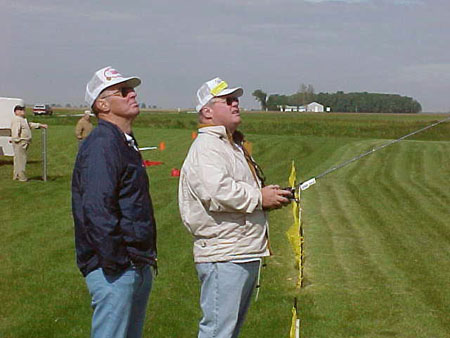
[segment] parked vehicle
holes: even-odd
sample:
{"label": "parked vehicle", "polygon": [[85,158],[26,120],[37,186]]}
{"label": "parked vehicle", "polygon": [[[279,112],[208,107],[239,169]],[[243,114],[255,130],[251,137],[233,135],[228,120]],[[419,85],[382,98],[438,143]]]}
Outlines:
{"label": "parked vehicle", "polygon": [[33,114],[36,115],[51,115],[53,114],[53,110],[52,109],[49,105],[41,104],[35,104],[33,108]]}
{"label": "parked vehicle", "polygon": [[13,156],[14,154],[11,138],[11,123],[14,116],[14,107],[17,105],[24,106],[24,100],[19,98],[12,98],[0,97],[0,156]]}

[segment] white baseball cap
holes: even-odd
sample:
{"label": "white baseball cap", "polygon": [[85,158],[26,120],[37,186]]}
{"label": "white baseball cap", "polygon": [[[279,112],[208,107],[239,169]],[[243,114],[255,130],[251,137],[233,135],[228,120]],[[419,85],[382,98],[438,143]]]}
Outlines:
{"label": "white baseball cap", "polygon": [[135,88],[141,84],[140,78],[136,77],[124,77],[116,70],[112,67],[108,66],[97,71],[88,83],[86,88],[85,100],[91,108],[95,101],[103,90],[109,87],[117,84],[126,82],[129,87]]}
{"label": "white baseball cap", "polygon": [[243,89],[240,87],[232,88],[228,88],[228,84],[224,81],[217,77],[213,79],[206,82],[198,89],[196,97],[196,109],[198,113],[212,98],[217,97],[229,95],[234,93],[237,98],[243,95]]}

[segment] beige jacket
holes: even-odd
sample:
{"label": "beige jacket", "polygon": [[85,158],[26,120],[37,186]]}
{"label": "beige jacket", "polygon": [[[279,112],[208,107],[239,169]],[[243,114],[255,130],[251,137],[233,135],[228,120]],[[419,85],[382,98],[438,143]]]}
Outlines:
{"label": "beige jacket", "polygon": [[41,127],[41,123],[36,123],[28,122],[27,119],[19,116],[14,116],[11,123],[11,133],[12,141],[17,144],[21,144],[28,145],[31,141],[32,137],[31,128],[36,129]]}
{"label": "beige jacket", "polygon": [[198,136],[193,143],[182,167],[179,186],[179,207],[182,220],[186,227],[194,237],[194,259],[196,263],[226,261],[261,257],[269,255],[268,240],[268,223],[266,215],[262,208],[261,186],[250,169],[241,148],[229,139],[224,126],[209,126],[199,129]]}
{"label": "beige jacket", "polygon": [[88,121],[84,118],[80,118],[76,125],[75,132],[76,137],[78,140],[82,140],[86,138],[89,135],[93,128],[93,124],[89,121]]}

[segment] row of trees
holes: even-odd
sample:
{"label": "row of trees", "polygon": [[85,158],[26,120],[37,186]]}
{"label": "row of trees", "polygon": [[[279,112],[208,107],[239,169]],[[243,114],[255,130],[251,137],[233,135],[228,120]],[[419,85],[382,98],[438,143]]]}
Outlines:
{"label": "row of trees", "polygon": [[[65,108],[83,108],[87,106],[85,105],[73,105],[69,103],[68,103],[64,105]],[[140,103],[140,108],[144,109],[149,108],[157,109],[156,108],[158,107],[155,105],[146,105],[146,103]],[[61,104],[57,104],[53,103],[49,105],[55,108],[63,107],[64,106]]]}
{"label": "row of trees", "polygon": [[410,97],[393,94],[386,94],[362,92],[344,93],[342,90],[335,93],[322,93],[315,94],[313,86],[302,84],[297,92],[291,95],[283,95],[275,94],[269,96],[260,89],[255,90],[252,94],[260,104],[262,110],[280,111],[280,107],[288,106],[303,106],[315,101],[327,107],[330,107],[332,111],[339,112],[361,112],[384,113],[419,113],[422,109],[419,102]]}

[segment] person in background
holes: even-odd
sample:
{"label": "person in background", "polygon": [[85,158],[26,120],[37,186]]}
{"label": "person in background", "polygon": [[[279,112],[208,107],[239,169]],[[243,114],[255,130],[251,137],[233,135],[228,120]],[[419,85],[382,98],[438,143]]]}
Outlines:
{"label": "person in background", "polygon": [[242,88],[228,88],[228,84],[219,78],[214,78],[201,86],[197,92],[197,110],[200,124],[197,137],[193,143],[182,166],[179,184],[179,207],[182,221],[194,238],[193,249],[194,260],[201,285],[200,302],[203,316],[199,324],[198,338],[215,337],[237,337],[250,304],[251,296],[256,286],[262,257],[270,255],[268,235],[268,210],[280,208],[289,203],[290,192],[281,189],[276,185],[265,185],[264,175],[245,147],[244,136],[237,129],[241,122],[239,103],[239,98],[244,93]]}
{"label": "person in background", "polygon": [[91,132],[93,128],[93,125],[90,120],[91,115],[91,111],[90,110],[86,110],[83,115],[78,121],[75,128],[75,135],[80,144]]}
{"label": "person in background", "polygon": [[156,239],[156,223],[154,217],[152,202],[149,192],[149,181],[137,143],[132,131],[133,122],[140,112],[135,89],[142,81],[136,77],[124,77],[116,70],[110,67],[106,67],[97,71],[86,86],[86,100],[98,119],[98,125],[81,145],[75,163],[72,179],[72,207],[75,229],[75,243],[78,267],[85,279],[92,301],[93,314],[91,329],[91,337],[105,337],[130,338],[141,337],[143,328],[147,305],[153,281],[152,268],[156,269],[157,262]]}
{"label": "person in background", "polygon": [[13,180],[17,180],[25,183],[28,180],[25,173],[27,160],[27,151],[32,139],[32,134],[31,129],[48,128],[47,124],[28,122],[26,118],[25,106],[16,105],[14,108],[14,116],[11,123],[11,135],[14,154],[14,165]]}

